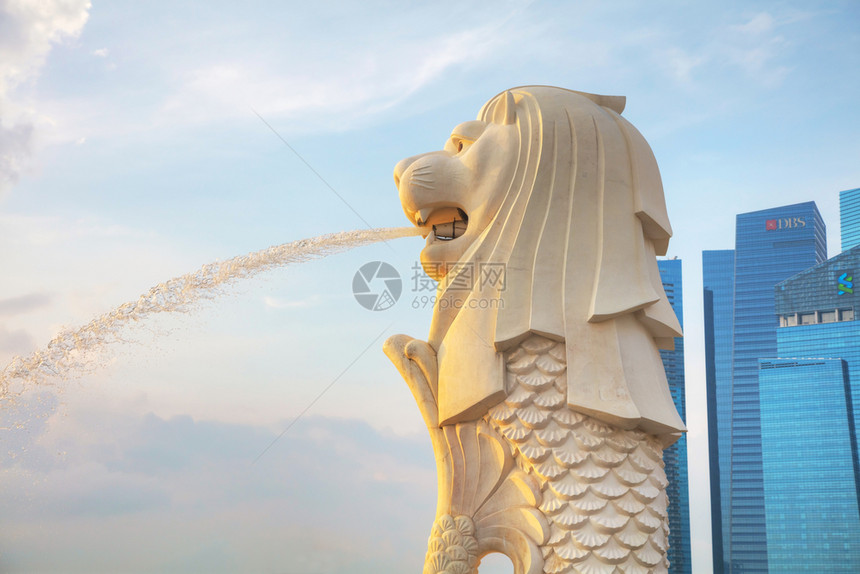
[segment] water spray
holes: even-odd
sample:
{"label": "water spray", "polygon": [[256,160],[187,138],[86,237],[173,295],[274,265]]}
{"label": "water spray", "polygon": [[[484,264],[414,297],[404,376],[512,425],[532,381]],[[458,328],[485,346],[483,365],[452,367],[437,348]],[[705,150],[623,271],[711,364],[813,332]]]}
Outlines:
{"label": "water spray", "polygon": [[113,310],[98,317],[78,329],[64,329],[43,348],[26,357],[16,356],[0,373],[0,404],[22,393],[30,386],[45,383],[48,378],[66,379],[93,370],[92,354],[114,342],[123,342],[119,332],[128,324],[138,322],[158,313],[188,313],[199,301],[212,299],[221,293],[220,288],[275,268],[321,258],[361,246],[420,233],[419,229],[411,227],[381,228],[335,233],[283,244],[226,260],[207,264],[195,271],[158,284],[134,301],[126,302]]}

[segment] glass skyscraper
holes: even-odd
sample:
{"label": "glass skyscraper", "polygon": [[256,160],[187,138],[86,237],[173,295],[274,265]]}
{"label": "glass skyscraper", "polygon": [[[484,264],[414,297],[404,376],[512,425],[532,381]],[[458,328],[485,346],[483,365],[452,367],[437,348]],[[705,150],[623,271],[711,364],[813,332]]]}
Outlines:
{"label": "glass skyscraper", "polygon": [[723,574],[728,558],[726,552],[728,545],[723,543],[729,537],[729,522],[722,519],[731,515],[728,507],[731,464],[730,451],[732,372],[734,269],[735,250],[714,251],[704,251],[702,256],[706,371],[709,451],[711,455],[710,479],[712,540],[714,574]]}
{"label": "glass skyscraper", "polygon": [[854,274],[860,272],[860,245],[817,265],[778,284],[775,290],[775,307],[780,326],[777,330],[778,357],[815,357],[838,358],[845,360],[850,383],[849,391],[852,398],[848,411],[853,411],[853,426],[860,431],[860,322],[856,321],[860,305],[856,303]]}
{"label": "glass skyscraper", "polygon": [[839,197],[840,201],[841,247],[841,251],[846,251],[860,244],[860,188],[840,192]]}
{"label": "glass skyscraper", "polygon": [[[706,333],[706,344],[711,343],[713,393],[709,393],[709,412],[716,413],[716,438],[717,450],[711,452],[712,475],[720,476],[720,501],[715,505],[720,511],[723,527],[712,534],[720,538],[724,559],[723,572],[768,573],[768,561],[763,478],[759,386],[759,358],[777,356],[776,339],[777,321],[774,302],[774,288],[776,284],[826,259],[826,240],[824,223],[814,203],[807,202],[737,215],[731,307],[732,325],[719,327],[714,305],[726,305],[725,285],[726,273],[716,274],[716,263],[705,268],[705,288],[712,293],[710,331]],[[725,365],[727,328],[731,330],[731,364]],[[719,315],[720,323],[726,320],[724,308]],[[731,368],[731,379],[726,381],[726,368]]]}
{"label": "glass skyscraper", "polygon": [[857,473],[856,458],[851,455],[856,438],[851,420],[848,381],[845,361],[838,359],[799,359],[761,359],[760,367],[761,422],[768,567],[771,574],[820,573],[836,573],[855,574],[860,571],[860,516],[858,512]]}
{"label": "glass skyscraper", "polygon": [[853,276],[860,267],[860,250],[859,246],[777,284],[775,292],[775,309],[780,326],[777,330],[777,351],[780,358],[760,360],[761,419],[768,564],[771,573],[815,572],[860,572],[860,455],[857,439],[860,416],[860,324],[856,319]]}
{"label": "glass skyscraper", "polygon": [[[667,491],[670,501],[668,510],[670,531],[668,557],[670,563],[669,574],[691,574],[691,553],[687,443],[685,435],[673,445],[664,451],[665,470],[669,483]],[[661,350],[660,352],[674,403],[682,419],[686,422],[685,401],[684,342],[682,338],[674,338],[674,350]],[[658,260],[658,266],[664,290],[671,305],[683,327],[683,320],[682,261],[676,260]]]}

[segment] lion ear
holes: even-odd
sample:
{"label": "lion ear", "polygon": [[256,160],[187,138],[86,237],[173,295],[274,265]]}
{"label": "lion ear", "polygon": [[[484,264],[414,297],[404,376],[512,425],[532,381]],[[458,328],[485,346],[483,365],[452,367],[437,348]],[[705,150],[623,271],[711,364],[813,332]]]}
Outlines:
{"label": "lion ear", "polygon": [[493,113],[492,122],[501,125],[509,125],[515,123],[516,119],[516,103],[513,95],[510,91],[506,91],[502,97],[500,97],[496,105]]}
{"label": "lion ear", "polygon": [[620,115],[623,111],[626,105],[626,96],[621,96],[601,95],[578,91],[574,91],[577,93],[588,98],[595,103],[603,107],[610,109]]}

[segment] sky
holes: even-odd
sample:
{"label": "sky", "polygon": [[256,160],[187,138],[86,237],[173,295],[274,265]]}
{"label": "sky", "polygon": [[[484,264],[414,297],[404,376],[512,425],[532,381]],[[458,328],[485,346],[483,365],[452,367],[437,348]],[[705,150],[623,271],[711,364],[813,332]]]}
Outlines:
{"label": "sky", "polygon": [[[859,187],[860,5],[853,1],[455,2],[116,2],[0,0],[0,365],[44,347],[61,329],[80,326],[162,282],[208,263],[302,238],[355,229],[406,225],[391,174],[400,158],[440,148],[455,125],[474,118],[484,101],[512,86],[542,84],[627,97],[625,115],[649,141],[660,166],[674,235],[667,256],[683,259],[688,433],[694,573],[711,572],[700,251],[733,248],[735,214],[814,199],[826,220],[830,256],[839,252],[838,191]],[[436,480],[431,445],[410,392],[380,350],[385,338],[399,332],[425,339],[430,324],[430,295],[414,269],[423,240],[408,237],[273,271],[233,285],[188,313],[148,318],[122,332],[123,341],[96,355],[92,371],[28,387],[0,413],[0,570],[11,572],[297,572],[312,574],[420,571],[435,510]],[[353,274],[368,261],[388,261],[403,277],[403,294],[391,309],[369,312],[352,297]],[[503,560],[491,559],[481,574],[512,572]]]}

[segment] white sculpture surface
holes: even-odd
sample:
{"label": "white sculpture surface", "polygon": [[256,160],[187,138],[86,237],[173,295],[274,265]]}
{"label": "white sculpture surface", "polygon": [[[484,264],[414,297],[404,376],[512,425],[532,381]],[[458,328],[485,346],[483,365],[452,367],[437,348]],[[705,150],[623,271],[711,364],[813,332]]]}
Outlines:
{"label": "white sculpture surface", "polygon": [[389,338],[384,348],[411,388],[432,438],[438,469],[438,504],[423,573],[473,574],[486,553],[501,552],[512,560],[516,574],[667,572],[668,521],[662,451],[686,430],[672,402],[658,348],[669,348],[681,329],[663,291],[655,256],[665,254],[671,233],[657,164],[645,139],[621,114],[625,99],[532,85],[503,92],[484,105],[477,119],[456,126],[443,150],[406,158],[395,167],[395,179],[406,216],[428,236],[420,257],[426,273],[440,282],[428,342],[400,335]]}

